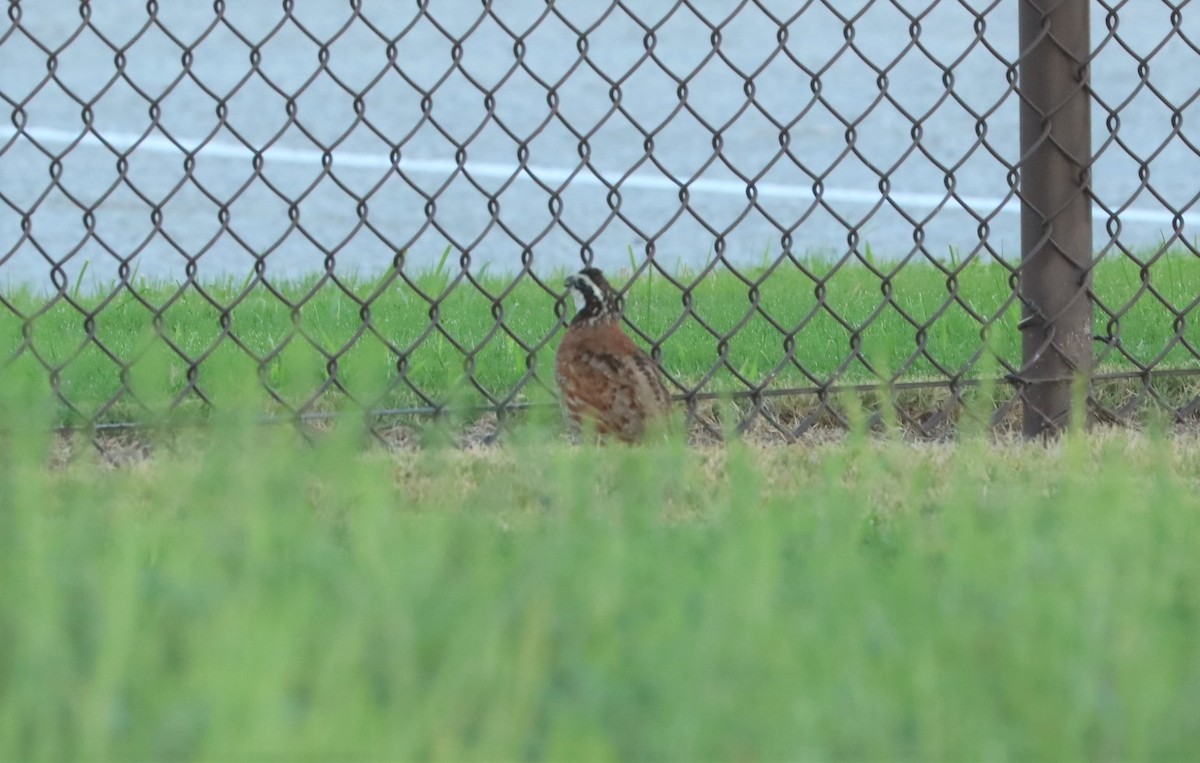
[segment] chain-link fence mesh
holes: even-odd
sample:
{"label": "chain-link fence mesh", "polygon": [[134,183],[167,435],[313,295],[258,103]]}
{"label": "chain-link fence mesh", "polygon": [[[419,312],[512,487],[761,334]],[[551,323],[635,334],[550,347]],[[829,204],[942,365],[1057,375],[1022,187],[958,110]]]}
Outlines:
{"label": "chain-link fence mesh", "polygon": [[1198,95],[1187,73],[1200,64],[1200,20],[1189,2],[767,2],[449,2],[280,4],[36,3],[9,0],[0,46],[0,96],[10,119],[0,131],[0,317],[5,373],[50,384],[67,425],[95,426],[262,404],[281,417],[306,419],[360,410],[377,426],[411,414],[553,408],[552,358],[564,315],[562,275],[585,264],[601,266],[625,289],[628,330],[660,360],[669,385],[699,428],[719,435],[733,427],[791,440],[816,427],[893,419],[923,436],[949,431],[965,414],[995,426],[1019,411],[1061,425],[1063,391],[1080,372],[1092,376],[1086,399],[1094,416],[1127,420],[1152,403],[1182,420],[1196,415],[1198,247],[1187,235],[1200,154],[1187,126]]}

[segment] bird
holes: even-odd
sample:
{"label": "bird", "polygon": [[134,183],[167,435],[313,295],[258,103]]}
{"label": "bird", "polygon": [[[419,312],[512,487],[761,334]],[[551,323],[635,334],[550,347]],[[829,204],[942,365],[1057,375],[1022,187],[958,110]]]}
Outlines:
{"label": "bird", "polygon": [[664,424],[672,404],[656,361],[636,344],[621,327],[622,311],[621,299],[598,268],[588,267],[566,278],[565,285],[575,302],[576,310],[556,353],[555,372],[565,416],[572,440],[578,442],[583,428],[588,427],[601,437],[612,435],[625,442],[636,442],[657,425]]}

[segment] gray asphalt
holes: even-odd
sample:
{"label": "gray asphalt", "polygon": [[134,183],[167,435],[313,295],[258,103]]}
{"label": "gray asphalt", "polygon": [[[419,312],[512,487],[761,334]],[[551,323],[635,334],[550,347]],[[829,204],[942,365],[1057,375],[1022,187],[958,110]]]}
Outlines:
{"label": "gray asphalt", "polygon": [[[125,52],[124,72],[137,89],[118,78],[113,51],[91,30],[80,31],[79,5],[64,0],[20,4],[20,28],[0,32],[1,108],[25,129],[0,129],[0,284],[47,284],[55,260],[70,281],[102,282],[115,277],[122,257],[139,276],[180,280],[192,255],[201,279],[244,278],[260,255],[270,276],[294,276],[323,269],[326,249],[338,246],[337,271],[367,275],[385,269],[401,249],[413,268],[430,267],[448,246],[468,252],[472,269],[515,270],[527,246],[538,273],[577,265],[585,244],[601,266],[620,267],[651,252],[669,270],[702,264],[719,250],[734,263],[756,263],[781,252],[785,230],[795,251],[844,255],[851,232],[880,259],[912,253],[916,234],[931,257],[961,256],[981,246],[977,216],[990,218],[986,246],[1000,257],[1019,253],[1018,219],[1002,161],[1017,158],[1017,103],[1004,75],[1017,50],[1017,3],[998,2],[984,15],[986,46],[975,38],[973,2],[833,3],[853,21],[853,46],[829,63],[845,43],[845,24],[820,3],[811,3],[787,28],[786,57],[776,41],[779,25],[752,3],[721,29],[720,54],[695,71],[712,50],[711,31],[690,9],[667,2],[629,3],[657,26],[653,57],[630,71],[645,51],[645,32],[620,9],[596,2],[556,2],[556,11],[586,32],[586,61],[577,35],[539,0],[503,0],[487,18],[476,0],[432,0],[428,18],[415,18],[414,3],[365,2],[358,20],[344,2],[301,3],[290,21],[276,2],[232,3],[220,23],[207,3],[163,3],[157,19],[178,41],[152,25]],[[1199,55],[1172,31],[1165,3],[1123,5],[1118,39],[1108,39],[1093,63],[1093,83],[1101,103],[1124,104],[1115,136],[1097,107],[1095,190],[1108,205],[1124,209],[1118,245],[1135,249],[1155,246],[1171,233],[1167,204],[1188,208],[1197,196],[1200,156],[1170,130],[1171,107],[1192,98]],[[150,21],[141,0],[94,3],[92,24],[114,44],[123,47]],[[693,6],[714,24],[726,18],[735,3],[697,0]],[[1200,11],[1183,13],[1183,32],[1200,42]],[[84,135],[80,103],[64,94],[63,85],[91,107],[93,130]],[[1150,87],[1140,86],[1136,57],[1150,53]],[[977,144],[973,111],[987,114],[986,145]],[[28,37],[55,51],[56,81],[45,82],[48,55]],[[1107,37],[1103,8],[1095,6],[1093,41]],[[1131,154],[1148,160],[1150,188],[1144,188]],[[916,41],[898,6],[921,14]],[[614,110],[609,85],[597,71],[619,82],[621,111]],[[789,153],[780,152],[780,129],[759,111],[788,126]],[[952,168],[959,199],[945,200],[946,170]],[[523,37],[525,71],[516,65],[513,34]],[[760,3],[782,17],[801,3]],[[757,207],[746,200],[746,176],[758,186]],[[468,33],[459,64],[450,38]],[[400,145],[400,174],[393,171],[389,143]],[[329,42],[327,69],[311,36]],[[753,74],[754,103],[746,107],[745,75]],[[117,153],[127,153],[126,184],[120,182]],[[458,172],[455,143],[465,144],[465,171]],[[1185,137],[1198,106],[1182,109]],[[396,70],[388,67],[388,38],[395,38]],[[719,153],[703,120],[722,131]],[[619,188],[618,215],[611,211],[609,185]],[[364,90],[359,124],[351,91]],[[1097,248],[1111,240],[1097,217]],[[687,78],[685,110],[674,78]],[[948,95],[942,68],[952,64],[953,84]],[[432,91],[425,120],[419,88]],[[913,117],[921,123],[919,146],[913,149]],[[251,71],[251,46],[258,46],[259,72]],[[880,173],[891,183],[888,200],[880,192]],[[888,69],[882,98],[876,68]],[[581,165],[581,135],[585,136],[589,164]],[[195,158],[190,181],[184,166],[188,151]],[[190,48],[191,67],[184,69],[181,45]],[[824,186],[820,202],[813,199],[814,178]],[[260,176],[249,147],[262,151]],[[556,112],[547,105],[549,87],[558,99]],[[62,188],[50,187],[52,164]],[[151,101],[161,114],[152,130]],[[826,103],[813,100],[815,81]]]}

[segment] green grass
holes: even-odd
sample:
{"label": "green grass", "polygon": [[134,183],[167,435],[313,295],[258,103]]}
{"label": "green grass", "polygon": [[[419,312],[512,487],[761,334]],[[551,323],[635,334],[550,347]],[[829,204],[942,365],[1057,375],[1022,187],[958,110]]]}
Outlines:
{"label": "green grass", "polygon": [[1053,447],[993,444],[970,437],[953,446],[915,446],[856,437],[817,449],[566,448],[531,431],[504,449],[473,453],[436,449],[394,455],[360,450],[353,432],[339,432],[312,448],[281,428],[220,429],[115,473],[86,457],[48,470],[45,426],[28,427],[4,440],[0,478],[0,759],[770,759],[1196,759],[1200,754],[1200,554],[1200,443],[1130,436],[1072,437]]}
{"label": "green grass", "polygon": [[[202,396],[221,408],[324,410],[344,406],[347,398],[375,408],[551,400],[549,370],[559,329],[554,296],[526,276],[512,286],[507,277],[482,274],[475,284],[444,270],[413,277],[412,285],[400,279],[319,284],[313,280],[272,284],[224,282],[185,286],[139,282],[134,288],[77,290],[53,300],[18,288],[2,295],[17,311],[0,308],[0,362],[6,375],[54,382],[62,397],[58,418],[67,423],[154,418],[172,409],[182,416],[203,409]],[[762,268],[748,270],[746,280],[721,269],[699,280],[694,273],[676,273],[689,288],[682,292],[660,275],[643,276],[630,288],[627,318],[655,342],[666,370],[686,386],[719,393],[746,390],[746,384],[776,388],[872,382],[881,377],[909,381],[944,377],[944,372],[968,378],[998,375],[999,364],[986,352],[980,324],[962,305],[993,322],[985,342],[994,356],[1016,366],[1020,356],[1019,304],[1011,299],[1010,273],[999,264],[961,264],[953,280],[928,262],[907,264],[885,282],[861,264],[843,267],[831,276],[831,262],[813,257],[803,261],[808,274],[787,262],[768,275]],[[1114,326],[1129,357],[1113,350],[1102,355],[1102,370],[1130,370],[1153,361],[1161,368],[1196,367],[1196,357],[1173,337],[1177,334],[1200,347],[1200,327],[1186,316],[1176,327],[1176,313],[1190,309],[1200,291],[1200,259],[1186,253],[1161,256],[1145,273],[1130,258],[1101,260],[1095,271],[1095,292],[1120,318]],[[1109,334],[1109,316],[1098,310],[1095,333]],[[429,298],[441,299],[433,324]],[[558,291],[561,274],[547,280]],[[797,364],[785,360],[791,346]]]}
{"label": "green grass", "polygon": [[[26,291],[3,294],[24,319],[0,308],[0,345],[8,359],[0,380],[0,759],[893,759],[1194,759],[1200,756],[1200,554],[1200,441],[1159,436],[1070,434],[1052,447],[995,443],[966,430],[955,445],[917,446],[857,435],[817,448],[566,447],[556,421],[530,417],[495,448],[471,453],[434,446],[396,454],[364,449],[361,423],[348,416],[304,446],[291,428],[251,426],[255,414],[280,406],[261,392],[259,373],[290,405],[341,407],[345,392],[370,405],[420,404],[398,373],[435,401],[478,402],[482,394],[463,390],[463,357],[437,329],[425,338],[430,305],[402,282],[350,285],[372,303],[368,334],[354,299],[308,282],[280,286],[296,312],[257,286],[224,315],[197,290],[149,284],[112,296],[78,292],[51,304]],[[490,276],[448,292],[438,326],[474,351],[470,368],[483,389],[501,394],[524,377],[527,353],[508,335],[491,333],[497,308],[516,337],[540,347],[531,362],[545,375],[558,329],[553,298],[527,279],[493,303],[506,283]],[[746,284],[724,271],[695,285],[685,298],[661,277],[638,280],[628,298],[629,319],[656,338],[685,318],[660,345],[665,368],[692,384],[710,374],[720,333],[738,325],[754,301]],[[757,287],[758,305],[795,334],[796,354],[819,380],[872,380],[861,358],[845,364],[853,333],[817,304],[812,279],[783,269]],[[148,438],[156,455],[115,471],[85,443],[69,458],[49,428],[62,421],[155,416],[179,399],[187,414],[189,374],[225,417]],[[1182,256],[1162,258],[1144,275],[1129,261],[1100,263],[1095,289],[1107,306],[1121,307],[1149,283],[1179,312],[1200,294],[1200,263]],[[1187,368],[1195,359],[1176,345],[1173,309],[1145,296],[1120,319],[1119,336],[1136,359]],[[1014,362],[1020,345],[1004,269],[971,264],[957,276],[959,297],[996,321],[989,347]],[[954,307],[926,331],[928,353],[963,374],[995,374],[995,363],[970,364],[980,344],[978,323]],[[912,326],[891,305],[859,333],[864,358],[880,369],[901,369],[915,346]],[[726,348],[730,367],[758,380],[772,371],[784,339],[756,312]],[[862,326],[880,303],[880,279],[859,266],[830,278],[824,302],[851,326]],[[931,266],[908,266],[891,281],[896,305],[923,324],[947,296],[946,277]],[[192,369],[155,335],[155,315],[170,342],[201,361]],[[211,300],[228,305],[240,284],[207,285]],[[346,391],[321,390],[330,354]],[[48,400],[46,362],[71,406]],[[712,375],[706,390],[737,388],[728,367]],[[451,286],[446,273],[416,280],[431,295]],[[797,370],[783,370],[774,384],[809,384]],[[84,323],[92,311],[100,344],[87,341]],[[904,379],[935,374],[918,359]],[[525,396],[545,400],[550,393],[529,384]],[[1106,368],[1132,367],[1111,353]],[[1186,318],[1179,333],[1200,341]]]}

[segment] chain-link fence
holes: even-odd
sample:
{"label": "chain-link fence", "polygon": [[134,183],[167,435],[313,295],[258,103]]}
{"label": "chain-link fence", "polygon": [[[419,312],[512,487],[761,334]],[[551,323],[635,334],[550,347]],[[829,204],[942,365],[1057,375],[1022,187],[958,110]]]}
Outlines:
{"label": "chain-link fence", "polygon": [[601,266],[626,289],[627,329],[660,360],[669,385],[701,430],[756,429],[790,440],[815,427],[895,420],[925,436],[944,432],[966,415],[997,425],[1024,411],[1027,434],[1062,427],[1079,390],[1093,415],[1127,421],[1150,403],[1183,421],[1196,415],[1197,341],[1190,319],[1198,300],[1200,251],[1187,233],[1200,157],[1188,120],[1195,111],[1200,19],[1189,2],[1018,1],[677,2],[425,1],[394,3],[43,3],[9,1],[0,43],[0,94],[9,120],[0,130],[0,323],[5,373],[50,385],[68,425],[96,426],[210,411],[256,399],[282,417],[305,419],[361,410],[381,429],[397,416],[553,408],[552,356],[564,315],[561,276],[585,264]]}

